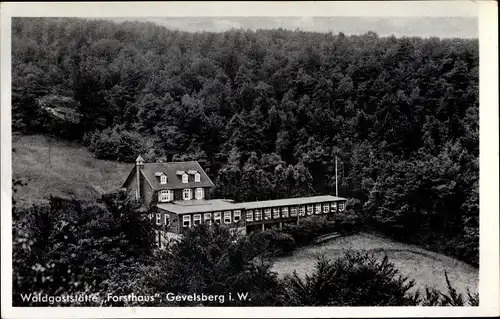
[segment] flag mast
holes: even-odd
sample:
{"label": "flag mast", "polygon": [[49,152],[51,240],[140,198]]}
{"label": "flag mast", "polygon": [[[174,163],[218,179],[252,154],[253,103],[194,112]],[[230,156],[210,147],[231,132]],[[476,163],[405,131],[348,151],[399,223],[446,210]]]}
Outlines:
{"label": "flag mast", "polygon": [[338,196],[338,178],[337,161],[337,156],[335,156],[335,196],[339,197]]}

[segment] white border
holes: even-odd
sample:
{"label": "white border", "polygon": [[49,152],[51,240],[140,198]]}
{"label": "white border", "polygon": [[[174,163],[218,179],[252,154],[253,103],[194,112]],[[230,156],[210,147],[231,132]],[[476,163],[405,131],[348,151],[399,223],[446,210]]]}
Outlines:
{"label": "white border", "polygon": [[[167,316],[176,317],[224,318],[232,317],[375,317],[442,316],[446,317],[467,316],[490,316],[499,314],[499,265],[498,146],[498,19],[496,1],[456,1],[360,2],[228,2],[175,2],[70,3],[1,3],[1,131],[1,230],[2,266],[1,273],[2,317],[9,318],[35,317],[39,318],[86,317],[147,317],[158,318]],[[164,16],[180,17],[185,16],[376,16],[442,16],[444,11],[447,16],[479,16],[480,62],[480,262],[480,307],[334,307],[264,308],[260,307],[238,308],[12,308],[12,304],[11,209],[11,144],[10,99],[11,95],[10,16],[45,16],[120,17],[133,16],[138,17],[157,16],[159,11]]]}

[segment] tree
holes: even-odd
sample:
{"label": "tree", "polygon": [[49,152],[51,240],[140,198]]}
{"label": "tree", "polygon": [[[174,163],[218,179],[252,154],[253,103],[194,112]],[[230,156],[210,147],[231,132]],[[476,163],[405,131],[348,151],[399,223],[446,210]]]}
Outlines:
{"label": "tree", "polygon": [[[270,265],[263,260],[253,261],[263,252],[254,245],[250,238],[231,235],[227,228],[215,225],[211,228],[204,225],[200,225],[185,232],[182,239],[172,242],[170,247],[160,253],[156,262],[156,267],[150,272],[149,281],[158,292],[172,292],[176,294],[193,294],[225,295],[232,294],[234,300],[225,299],[223,303],[219,300],[175,302],[175,306],[247,306],[280,305],[281,300],[275,297],[280,290],[280,285],[276,274],[270,271]],[[248,293],[248,299],[242,300],[236,297],[238,293]]]}
{"label": "tree", "polygon": [[[13,303],[18,306],[35,305],[37,302],[23,300],[22,295],[46,294],[52,295],[101,293],[101,297],[113,287],[121,287],[121,291],[138,292],[133,285],[136,279],[123,276],[117,277],[116,272],[137,265],[137,261],[146,260],[151,257],[154,245],[154,234],[146,215],[139,213],[137,204],[126,199],[123,193],[104,196],[101,203],[92,203],[76,200],[69,200],[51,197],[48,205],[35,206],[24,212],[24,218],[13,222]],[[110,281],[110,277],[121,282]],[[90,302],[84,305],[95,305]]]}

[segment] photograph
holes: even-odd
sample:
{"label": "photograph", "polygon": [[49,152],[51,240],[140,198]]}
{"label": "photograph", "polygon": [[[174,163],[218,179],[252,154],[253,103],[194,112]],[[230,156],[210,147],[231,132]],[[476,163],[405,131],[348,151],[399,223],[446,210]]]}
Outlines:
{"label": "photograph", "polygon": [[[67,308],[78,317],[80,308],[152,308],[161,317],[170,316],[167,308],[203,307],[234,310],[235,316],[243,316],[242,307],[260,309],[266,317],[271,309],[313,309],[333,307],[408,307],[430,307],[434,309],[478,309],[483,299],[498,296],[498,274],[478,280],[485,260],[480,252],[480,231],[498,236],[498,225],[483,223],[486,213],[498,216],[498,192],[495,206],[485,205],[481,175],[481,224],[480,219],[480,164],[483,171],[483,147],[491,147],[498,167],[498,146],[480,141],[480,60],[480,28],[479,9],[454,12],[442,3],[430,16],[427,10],[399,15],[316,15],[305,11],[300,15],[266,11],[258,15],[213,11],[208,15],[191,16],[186,10],[175,13],[131,11],[126,15],[79,15],[76,2],[63,8],[75,14],[42,13],[7,16],[8,48],[2,42],[2,59],[10,59],[7,75],[2,62],[2,174],[9,168],[7,183],[2,176],[2,237],[9,235],[8,251],[2,242],[2,285],[9,281],[9,308]],[[483,107],[481,98],[481,117],[488,117]],[[9,267],[8,278],[4,278],[4,267]],[[498,259],[498,240],[493,248]]]}

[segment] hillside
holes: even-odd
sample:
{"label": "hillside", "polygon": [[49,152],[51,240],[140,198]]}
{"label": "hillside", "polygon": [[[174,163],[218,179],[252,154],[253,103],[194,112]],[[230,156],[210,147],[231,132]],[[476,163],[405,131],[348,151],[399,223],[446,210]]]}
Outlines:
{"label": "hillside", "polygon": [[12,158],[13,172],[13,177],[29,182],[14,195],[19,207],[28,207],[35,203],[45,202],[47,197],[51,195],[69,197],[92,197],[97,196],[101,193],[113,190],[121,186],[133,164],[127,163],[121,163],[103,160],[96,160],[90,152],[80,145],[40,135],[13,136],[13,154]]}
{"label": "hillside", "polygon": [[362,233],[340,238],[317,245],[305,247],[296,250],[292,256],[277,258],[272,269],[281,275],[290,274],[295,270],[301,276],[310,273],[314,268],[318,257],[323,256],[334,259],[341,257],[345,251],[355,251],[372,253],[380,259],[386,254],[389,259],[403,275],[415,280],[415,289],[419,289],[422,294],[426,287],[434,287],[442,291],[446,291],[446,283],[444,273],[446,271],[453,286],[459,293],[466,294],[467,288],[474,292],[478,292],[479,274],[478,268],[453,258],[426,250],[415,246],[397,242],[377,235],[366,233]]}

